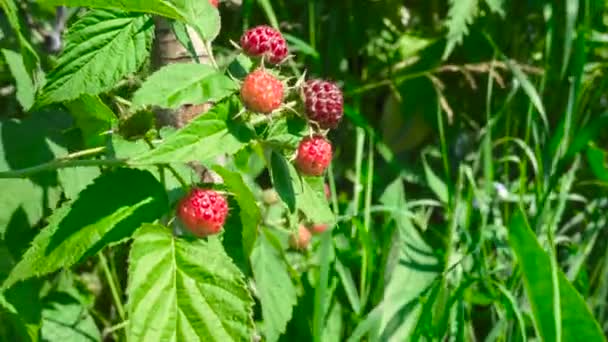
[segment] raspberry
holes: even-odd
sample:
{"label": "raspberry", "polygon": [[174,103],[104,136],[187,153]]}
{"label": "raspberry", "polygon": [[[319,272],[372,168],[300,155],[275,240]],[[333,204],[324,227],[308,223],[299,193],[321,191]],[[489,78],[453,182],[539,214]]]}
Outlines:
{"label": "raspberry", "polygon": [[180,202],[177,209],[177,214],[183,223],[195,236],[203,237],[219,233],[224,225],[228,210],[227,202],[225,198],[217,192],[213,190],[208,190],[195,188],[185,197]]}
{"label": "raspberry", "polygon": [[315,224],[310,227],[310,231],[314,234],[320,234],[326,231],[328,227],[328,225],[326,224]]}
{"label": "raspberry", "polygon": [[212,5],[217,8],[219,5],[219,0],[209,0],[209,1],[211,4]]}
{"label": "raspberry", "polygon": [[264,56],[267,61],[272,64],[279,64],[288,56],[288,50],[286,42],[284,38],[280,32],[268,26],[262,25],[250,29],[243,34],[240,40],[241,46],[246,54],[252,57],[260,57]]}
{"label": "raspberry", "polygon": [[280,107],[283,100],[284,92],[284,87],[282,82],[264,70],[262,69],[258,69],[247,75],[241,87],[241,98],[246,108],[252,111],[267,114]]}
{"label": "raspberry", "polygon": [[334,83],[322,80],[310,80],[304,83],[303,90],[304,100],[307,117],[312,121],[317,122],[320,127],[324,129],[333,128],[337,127],[343,115],[343,94],[339,87]]}
{"label": "raspberry", "polygon": [[299,250],[305,250],[308,246],[310,242],[311,238],[311,234],[309,230],[304,226],[300,225],[297,232],[291,233],[289,240],[289,244],[292,249]]}
{"label": "raspberry", "polygon": [[311,137],[307,137],[302,140],[299,145],[295,161],[297,167],[302,174],[310,176],[320,176],[325,171],[332,159],[332,147],[329,141],[321,136],[315,136]]}

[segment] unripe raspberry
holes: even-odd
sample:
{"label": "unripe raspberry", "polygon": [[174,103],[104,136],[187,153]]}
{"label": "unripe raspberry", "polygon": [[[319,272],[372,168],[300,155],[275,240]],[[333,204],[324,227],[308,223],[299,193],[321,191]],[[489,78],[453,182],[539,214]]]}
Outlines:
{"label": "unripe raspberry", "polygon": [[289,240],[289,244],[292,249],[299,250],[305,250],[309,245],[312,236],[309,230],[304,226],[300,225],[297,232],[291,233]]}
{"label": "unripe raspberry", "polygon": [[241,87],[241,98],[246,108],[251,111],[261,113],[267,114],[279,108],[282,103],[284,95],[284,87],[282,82],[263,69],[257,69],[246,76]]}
{"label": "unripe raspberry", "polygon": [[266,61],[272,64],[278,64],[285,60],[288,54],[288,50],[286,42],[281,33],[273,28],[268,26],[262,25],[250,29],[243,34],[240,40],[241,47],[248,56],[255,57],[264,57]]}
{"label": "unripe raspberry", "polygon": [[211,4],[212,5],[217,8],[219,5],[219,0],[209,0],[209,1]]}
{"label": "unripe raspberry", "polygon": [[321,234],[327,230],[328,226],[327,224],[315,224],[311,226],[310,227],[310,231],[314,234]]}
{"label": "unripe raspberry", "polygon": [[190,230],[195,236],[204,237],[219,233],[224,225],[228,212],[228,207],[226,199],[222,195],[215,191],[195,188],[185,197],[180,202],[177,209],[177,214],[184,226]]}
{"label": "unripe raspberry", "polygon": [[308,80],[303,86],[304,103],[307,117],[312,121],[316,122],[322,129],[336,128],[341,120],[343,115],[343,95],[341,89],[334,83],[322,80]]}
{"label": "unripe raspberry", "polygon": [[332,157],[332,147],[329,141],[321,136],[315,136],[311,137],[307,137],[302,140],[299,145],[295,161],[297,168],[302,174],[310,176],[321,176],[330,164]]}

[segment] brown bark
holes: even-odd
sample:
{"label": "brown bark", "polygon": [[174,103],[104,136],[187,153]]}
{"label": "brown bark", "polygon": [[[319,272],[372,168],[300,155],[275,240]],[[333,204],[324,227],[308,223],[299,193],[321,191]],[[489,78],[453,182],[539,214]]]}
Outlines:
{"label": "brown bark", "polygon": [[[160,17],[155,17],[155,38],[151,57],[152,67],[156,70],[166,65],[176,63],[193,63],[192,56],[188,51],[179,41],[175,35],[169,21]],[[176,110],[159,109],[155,111],[157,122],[157,126],[161,127],[169,125],[178,128],[182,127],[199,115],[203,114],[209,110],[213,105],[212,103],[201,103],[197,104],[186,104]],[[187,30],[195,50],[200,63],[209,64],[209,59],[205,49],[204,43],[196,32],[188,26]],[[199,163],[190,163],[190,166],[200,175],[202,182],[217,182],[221,180],[218,176],[208,170]]]}

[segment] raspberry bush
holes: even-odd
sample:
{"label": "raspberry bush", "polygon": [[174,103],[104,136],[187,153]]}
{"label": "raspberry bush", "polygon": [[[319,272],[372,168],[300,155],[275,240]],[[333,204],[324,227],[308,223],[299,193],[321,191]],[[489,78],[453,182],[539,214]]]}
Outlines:
{"label": "raspberry bush", "polygon": [[[303,86],[299,69],[295,75],[279,65],[287,61],[288,46],[281,32],[267,26],[257,26],[243,33],[234,59],[224,66],[217,63],[211,43],[219,33],[218,1],[201,2],[189,1],[167,7],[144,6],[85,1],[92,9],[81,12],[68,29],[65,47],[30,107],[42,109],[63,106],[76,117],[74,126],[81,134],[81,150],[57,150],[57,158],[37,167],[7,172],[3,176],[36,180],[42,171],[60,170],[64,194],[54,193],[53,206],[58,206],[48,219],[48,225],[36,235],[4,279],[1,289],[8,294],[34,279],[52,278],[56,273],[89,260],[100,260],[116,314],[112,320],[124,322],[121,328],[111,333],[111,339],[139,341],[164,341],[175,335],[185,341],[246,341],[258,338],[274,339],[287,329],[290,313],[273,322],[276,310],[293,311],[296,292],[281,252],[296,256],[309,250],[312,234],[299,222],[335,223],[335,216],[329,208],[322,175],[331,160],[331,146],[318,125],[310,124],[299,94]],[[143,68],[155,39],[153,30],[164,21],[145,13],[152,13],[172,19],[176,36],[187,52],[199,37],[207,54],[205,63],[197,57],[187,63],[170,63],[159,68]],[[279,219],[290,223],[271,229],[263,213],[270,209],[258,203],[255,181],[242,165],[243,161],[265,161],[278,201],[272,202]],[[122,285],[116,274],[114,253],[125,248],[129,251]],[[261,319],[269,320],[264,329],[256,328],[255,297],[263,302]],[[119,85],[120,80],[135,73],[144,79],[135,86]],[[298,148],[314,135],[313,141],[322,140],[320,146],[307,148],[305,157]],[[280,293],[269,296],[267,286],[274,286],[277,278]],[[279,304],[271,301],[289,295]],[[255,281],[255,292],[247,283]]]}
{"label": "raspberry bush", "polygon": [[606,214],[608,96],[606,91],[608,8],[602,1],[498,0],[419,1],[63,0],[1,0],[0,53],[0,298],[0,341],[221,341],[564,341],[605,341],[608,333],[608,266]]}

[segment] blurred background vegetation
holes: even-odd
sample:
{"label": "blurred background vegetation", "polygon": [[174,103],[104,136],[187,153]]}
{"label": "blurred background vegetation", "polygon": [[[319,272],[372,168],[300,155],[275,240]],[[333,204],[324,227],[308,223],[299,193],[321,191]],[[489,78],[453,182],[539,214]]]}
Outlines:
{"label": "blurred background vegetation", "polygon": [[[249,27],[267,23],[282,30],[295,57],[283,68],[337,81],[345,91],[345,121],[329,135],[336,152],[328,181],[332,190],[332,207],[339,217],[330,250],[317,240],[307,262],[292,256],[301,295],[283,340],[394,340],[437,339],[519,341],[536,336],[552,342],[561,334],[563,341],[601,340],[608,331],[608,232],[606,228],[608,171],[605,161],[607,133],[608,2],[597,0],[326,0],[229,0],[221,2],[222,32],[214,46],[220,66],[227,66],[236,56],[231,44]],[[60,18],[56,9],[35,1],[16,0],[32,47],[41,52],[43,69],[51,69],[59,51],[64,23],[74,21],[79,9],[67,9]],[[26,116],[19,104],[14,78],[5,57],[0,61],[0,106],[2,119]],[[0,22],[1,48],[16,48],[18,40],[5,19]],[[319,312],[316,302],[327,300],[327,312]],[[253,174],[264,188],[265,175]],[[335,252],[335,262],[322,256]]]}

